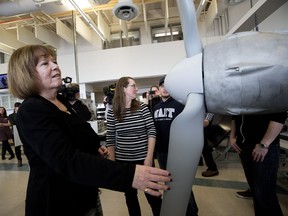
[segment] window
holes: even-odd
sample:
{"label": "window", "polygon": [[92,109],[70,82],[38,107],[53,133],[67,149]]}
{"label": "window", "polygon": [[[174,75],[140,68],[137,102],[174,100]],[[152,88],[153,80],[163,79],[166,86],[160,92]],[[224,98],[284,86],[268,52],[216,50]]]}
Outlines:
{"label": "window", "polygon": [[0,97],[0,106],[2,106],[6,108],[7,112],[9,112],[9,110],[13,110],[14,106],[14,103],[17,102],[21,102],[21,100],[17,98],[16,98],[9,94],[4,94],[6,93],[2,94],[1,92]]}
{"label": "window", "polygon": [[113,33],[111,35],[111,42],[104,41],[104,49],[108,49],[115,48],[133,46],[140,45],[140,34],[139,29],[137,30],[130,30],[128,33],[128,38],[124,35],[122,31]]}
{"label": "window", "polygon": [[181,24],[170,24],[167,29],[163,26],[158,26],[152,27],[151,31],[152,35],[152,39],[153,43],[157,43],[166,42],[172,41],[183,40],[183,34]]}

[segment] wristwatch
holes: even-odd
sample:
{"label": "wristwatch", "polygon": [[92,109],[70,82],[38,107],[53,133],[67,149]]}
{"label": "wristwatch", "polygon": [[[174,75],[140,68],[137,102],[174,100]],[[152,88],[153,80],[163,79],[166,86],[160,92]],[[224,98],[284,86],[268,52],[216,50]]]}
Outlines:
{"label": "wristwatch", "polygon": [[261,143],[259,144],[261,148],[269,149],[269,145]]}

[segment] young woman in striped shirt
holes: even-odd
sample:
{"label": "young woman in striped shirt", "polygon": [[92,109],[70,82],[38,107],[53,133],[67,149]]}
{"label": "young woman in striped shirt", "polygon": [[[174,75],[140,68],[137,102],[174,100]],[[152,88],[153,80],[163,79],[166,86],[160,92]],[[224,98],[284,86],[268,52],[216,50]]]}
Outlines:
{"label": "young woman in striped shirt", "polygon": [[[148,166],[154,166],[154,158],[153,156],[156,139],[156,132],[152,116],[147,106],[136,99],[138,90],[134,79],[130,77],[121,77],[117,83],[113,100],[113,108],[108,110],[107,121],[107,133],[106,137],[108,152],[108,158],[123,163],[142,164]],[[130,216],[141,216],[141,211],[137,196],[137,190],[132,188],[125,192],[126,202]],[[147,199],[151,207],[154,216],[160,215],[161,203],[161,197],[154,197],[146,193],[145,194]],[[148,188],[144,191],[148,190],[150,189]]]}

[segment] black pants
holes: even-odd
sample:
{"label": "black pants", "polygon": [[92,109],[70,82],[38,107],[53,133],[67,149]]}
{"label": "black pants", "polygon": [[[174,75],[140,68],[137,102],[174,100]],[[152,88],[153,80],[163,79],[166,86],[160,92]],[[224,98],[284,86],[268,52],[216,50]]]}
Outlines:
{"label": "black pants", "polygon": [[204,145],[202,153],[203,156],[208,169],[209,170],[213,171],[217,171],[218,170],[212,154],[212,149],[208,144],[206,136],[204,136]]}
{"label": "black pants", "polygon": [[21,153],[22,155],[21,150],[21,145],[17,146],[15,146],[15,152],[17,160],[22,160],[22,158]]}
{"label": "black pants", "polygon": [[241,161],[244,169],[245,175],[253,196],[255,216],[268,216],[272,215],[277,216],[284,216],[280,206],[276,192],[277,177],[279,162],[280,147],[279,144],[271,144],[263,162],[258,162],[254,161],[252,156],[252,152],[256,145],[244,143],[239,145],[242,150],[240,154]]}
{"label": "black pants", "polygon": [[[140,205],[138,199],[138,191],[135,189],[131,187],[131,189],[125,192],[126,204],[128,208],[129,214],[131,216],[141,216],[141,210]],[[162,198],[160,197],[153,196],[149,194],[145,193],[146,198],[149,204],[150,205],[154,216],[158,216],[160,215],[162,200]],[[130,161],[127,163],[139,164],[143,165],[144,161]],[[123,161],[119,161],[117,162],[124,163]]]}
{"label": "black pants", "polygon": [[8,141],[9,140],[4,140],[6,141],[2,141],[2,159],[5,159],[6,151],[8,151],[11,157],[14,157],[15,156],[13,151]]}

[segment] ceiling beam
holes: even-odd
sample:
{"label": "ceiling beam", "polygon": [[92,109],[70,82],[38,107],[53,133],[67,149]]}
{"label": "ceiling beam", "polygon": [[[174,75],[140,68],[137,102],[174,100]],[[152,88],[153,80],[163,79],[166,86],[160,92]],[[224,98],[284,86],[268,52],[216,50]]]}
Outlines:
{"label": "ceiling beam", "polygon": [[92,44],[93,43],[92,30],[83,22],[79,16],[76,16],[75,22],[76,28],[77,33],[81,36],[87,41]]}
{"label": "ceiling beam", "polygon": [[13,49],[17,49],[23,46],[25,46],[25,44],[17,40],[17,35],[13,32],[2,29],[0,29],[0,36],[1,34],[0,43],[1,44],[8,47],[9,48]]}
{"label": "ceiling beam", "polygon": [[4,45],[0,43],[0,52],[10,55],[13,53],[13,49]]}
{"label": "ceiling beam", "polygon": [[59,48],[60,44],[60,40],[59,42],[60,37],[57,35],[48,30],[41,26],[35,26],[35,37],[42,41],[43,41],[48,44],[56,48]]}
{"label": "ceiling beam", "polygon": [[57,18],[56,19],[56,31],[57,35],[58,35],[66,41],[71,44],[75,43],[74,42],[73,35],[73,31],[65,25],[62,21]]}
{"label": "ceiling beam", "polygon": [[230,29],[230,30],[227,34],[227,36],[237,32],[250,31],[257,26],[269,16],[278,9],[285,3],[288,1],[288,0],[259,0],[239,21],[234,27]]}
{"label": "ceiling beam", "polygon": [[23,43],[28,44],[42,44],[44,43],[40,40],[36,38],[35,37],[34,33],[31,31],[30,31],[24,27],[23,27],[19,25],[17,25],[17,40],[18,40]]}

